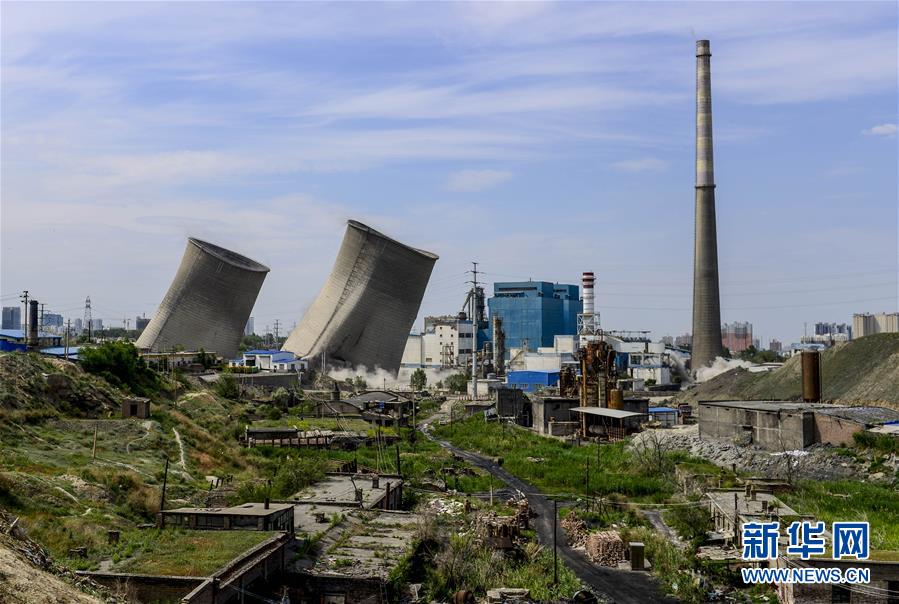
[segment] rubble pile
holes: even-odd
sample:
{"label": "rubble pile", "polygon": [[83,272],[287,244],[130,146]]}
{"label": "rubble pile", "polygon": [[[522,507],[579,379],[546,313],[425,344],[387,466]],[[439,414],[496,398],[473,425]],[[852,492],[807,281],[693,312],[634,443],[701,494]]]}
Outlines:
{"label": "rubble pile", "polygon": [[20,524],[18,519],[0,508],[0,547],[8,549],[16,553],[37,569],[44,571],[57,576],[67,583],[86,593],[100,598],[108,604],[123,604],[124,601],[115,597],[105,588],[85,577],[79,576],[70,570],[56,564],[46,549],[38,543],[29,538]]}
{"label": "rubble pile", "polygon": [[463,511],[465,506],[464,506],[463,502],[455,500],[445,500],[436,498],[429,501],[427,505],[428,509],[440,515],[459,516]]}
{"label": "rubble pile", "polygon": [[570,514],[561,520],[561,525],[564,530],[568,540],[572,547],[576,548],[585,547],[588,535],[588,528],[585,522],[575,514]]}
{"label": "rubble pile", "polygon": [[618,563],[625,560],[627,555],[627,547],[617,531],[602,531],[589,534],[586,541],[586,552],[589,559],[596,564],[604,566],[616,567]]}

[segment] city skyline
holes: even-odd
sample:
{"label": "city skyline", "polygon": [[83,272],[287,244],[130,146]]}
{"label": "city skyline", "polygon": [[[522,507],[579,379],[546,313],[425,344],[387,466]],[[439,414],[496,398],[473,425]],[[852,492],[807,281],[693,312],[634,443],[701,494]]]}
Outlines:
{"label": "city skyline", "polygon": [[[324,284],[347,218],[361,219],[387,234],[440,255],[418,317],[458,312],[464,299],[471,259],[480,261],[486,283],[526,279],[578,284],[582,270],[597,273],[596,305],[607,329],[651,329],[655,339],[690,331],[692,268],[694,45],[697,38],[712,39],[722,322],[750,321],[762,337],[796,342],[806,322],[851,322],[853,313],[897,310],[896,5],[887,3],[728,4],[560,5],[525,4],[333,5],[62,5],[52,20],[34,6],[6,3],[3,9],[2,305],[12,307],[27,288],[53,311],[74,319],[90,294],[95,316],[113,322],[157,311],[188,236],[197,236],[258,259],[273,269],[252,312],[258,326],[293,323]],[[191,34],[203,25],[202,42]]]}

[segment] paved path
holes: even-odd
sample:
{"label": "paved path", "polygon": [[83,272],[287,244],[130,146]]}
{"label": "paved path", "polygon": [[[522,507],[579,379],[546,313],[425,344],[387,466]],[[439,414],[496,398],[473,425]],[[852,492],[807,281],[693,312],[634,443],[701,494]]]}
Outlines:
{"label": "paved path", "polygon": [[[557,533],[558,553],[560,560],[570,568],[583,582],[590,586],[609,601],[619,604],[675,603],[677,600],[664,595],[655,580],[648,573],[625,571],[595,565],[587,559],[583,552],[574,549],[569,546],[563,529],[557,524]],[[552,547],[554,506],[552,501],[540,493],[531,485],[514,476],[491,460],[459,448],[446,441],[439,440],[430,435],[428,428],[435,418],[431,418],[423,427],[423,432],[426,436],[473,465],[487,471],[510,487],[521,491],[526,497],[532,510],[536,512],[537,516],[534,526],[540,543],[545,546]]]}

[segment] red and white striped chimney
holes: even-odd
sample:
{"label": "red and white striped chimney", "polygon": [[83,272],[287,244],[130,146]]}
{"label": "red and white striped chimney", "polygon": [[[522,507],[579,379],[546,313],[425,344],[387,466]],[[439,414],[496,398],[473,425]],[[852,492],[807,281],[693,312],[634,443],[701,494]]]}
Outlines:
{"label": "red and white striped chimney", "polygon": [[593,272],[583,272],[582,276],[583,298],[583,315],[594,315],[594,290],[595,278]]}

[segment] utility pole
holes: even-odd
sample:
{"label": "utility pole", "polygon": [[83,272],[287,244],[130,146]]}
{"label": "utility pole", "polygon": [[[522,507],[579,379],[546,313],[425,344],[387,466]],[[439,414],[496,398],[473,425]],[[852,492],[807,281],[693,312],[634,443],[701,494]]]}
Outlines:
{"label": "utility pole", "polygon": [[169,460],[166,454],[165,461],[164,477],[163,484],[161,493],[160,506],[160,517],[163,517],[161,513],[164,509],[166,492],[167,482],[167,477],[169,464]]}
{"label": "utility pole", "polygon": [[478,347],[477,343],[478,323],[476,314],[477,308],[477,285],[478,287],[477,276],[478,272],[477,268],[478,262],[472,261],[473,266],[472,273],[473,276],[470,302],[471,308],[471,317],[473,333],[472,334],[472,372],[473,400],[477,400],[478,396],[477,365],[477,357]]}
{"label": "utility pole", "polygon": [[28,290],[24,290],[22,296],[19,298],[23,301],[24,307],[24,311],[20,325],[23,332],[27,331],[28,319],[28,306],[29,294]]}
{"label": "utility pole", "polygon": [[557,543],[557,500],[553,500],[554,505],[553,522],[553,584],[557,586],[558,582]]}

